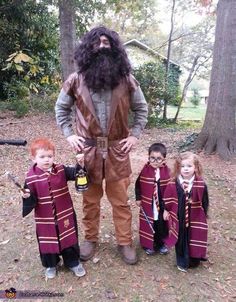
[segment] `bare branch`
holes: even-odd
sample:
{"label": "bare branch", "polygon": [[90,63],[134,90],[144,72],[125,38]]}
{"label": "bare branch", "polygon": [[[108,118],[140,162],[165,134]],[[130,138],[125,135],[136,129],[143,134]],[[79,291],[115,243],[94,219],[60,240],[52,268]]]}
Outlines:
{"label": "bare branch", "polygon": [[[178,37],[171,39],[171,43],[187,36],[189,36],[193,35],[193,32],[189,32],[191,33],[183,33],[178,36]],[[161,49],[166,46],[169,40],[166,40],[161,46],[153,48],[153,49],[157,51]]]}
{"label": "bare branch", "polygon": [[198,64],[196,68],[192,73],[190,81],[189,85],[191,83],[193,79],[196,75],[199,69],[205,65],[205,63],[211,59],[212,55],[208,57],[203,61],[203,62]]}

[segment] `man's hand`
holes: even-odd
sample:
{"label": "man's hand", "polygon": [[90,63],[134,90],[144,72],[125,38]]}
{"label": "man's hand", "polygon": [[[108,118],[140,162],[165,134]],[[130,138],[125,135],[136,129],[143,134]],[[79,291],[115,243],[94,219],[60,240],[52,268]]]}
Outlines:
{"label": "man's hand", "polygon": [[141,204],[141,200],[136,200],[136,204],[139,208]]}
{"label": "man's hand", "polygon": [[79,153],[76,155],[76,159],[78,163],[81,167],[84,167],[84,154],[83,153]]}
{"label": "man's hand", "polygon": [[133,147],[135,147],[135,146],[137,143],[138,139],[134,136],[129,136],[126,138],[121,140],[119,143],[120,144],[124,143],[124,144],[121,149],[123,151],[126,153],[130,152]]}
{"label": "man's hand", "polygon": [[67,136],[67,140],[75,152],[81,152],[84,148],[84,140],[85,142],[84,138],[76,135],[72,135],[68,137]]}

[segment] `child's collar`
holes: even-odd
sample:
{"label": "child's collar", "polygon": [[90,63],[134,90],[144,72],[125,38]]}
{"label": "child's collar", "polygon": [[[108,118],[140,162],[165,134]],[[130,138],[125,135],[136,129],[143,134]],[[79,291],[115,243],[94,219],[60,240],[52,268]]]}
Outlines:
{"label": "child's collar", "polygon": [[[179,175],[178,178],[180,184],[181,184],[185,181],[187,180],[183,178],[182,175]],[[195,178],[195,173],[189,181],[188,179],[189,184],[192,184]]]}

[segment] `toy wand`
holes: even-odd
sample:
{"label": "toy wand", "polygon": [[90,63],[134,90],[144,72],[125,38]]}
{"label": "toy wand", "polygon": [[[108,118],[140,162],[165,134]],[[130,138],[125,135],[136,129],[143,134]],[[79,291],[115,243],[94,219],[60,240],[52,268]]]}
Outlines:
{"label": "toy wand", "polygon": [[144,216],[146,221],[150,227],[153,233],[154,234],[155,234],[155,230],[154,230],[152,225],[149,219],[144,210],[142,206],[140,206],[140,208]]}
{"label": "toy wand", "polygon": [[24,146],[28,143],[27,142],[26,140],[18,139],[20,140],[15,140],[7,139],[9,140],[1,139],[0,140],[0,145],[11,145],[20,146]]}
{"label": "toy wand", "polygon": [[24,193],[26,193],[26,191],[16,179],[16,177],[12,175],[8,172],[6,172],[6,174],[8,178],[9,179]]}

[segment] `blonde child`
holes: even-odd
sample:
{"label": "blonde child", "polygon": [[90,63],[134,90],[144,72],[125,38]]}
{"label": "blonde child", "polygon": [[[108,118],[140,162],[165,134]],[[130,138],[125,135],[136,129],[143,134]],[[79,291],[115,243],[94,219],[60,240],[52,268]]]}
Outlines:
{"label": "blonde child", "polygon": [[181,271],[186,272],[189,267],[195,267],[199,265],[201,260],[206,260],[207,242],[207,235],[208,227],[206,218],[207,216],[208,204],[209,204],[207,187],[202,177],[202,167],[197,156],[191,152],[184,152],[179,155],[174,164],[174,176],[167,186],[163,198],[165,206],[165,210],[163,215],[164,220],[168,220],[169,228],[169,237],[164,240],[166,245],[169,247],[175,245],[177,268]]}
{"label": "blonde child", "polygon": [[34,209],[36,226],[36,233],[42,265],[46,268],[45,275],[48,278],[55,278],[57,271],[57,265],[60,259],[61,254],[65,266],[69,268],[76,276],[81,277],[87,274],[79,260],[78,230],[75,212],[67,184],[67,181],[75,179],[75,168],[71,167],[66,167],[60,164],[54,164],[55,149],[54,145],[46,138],[40,138],[33,141],[30,147],[30,151],[33,161],[33,165],[28,172],[25,183],[26,193],[22,192],[23,202],[23,217],[27,215]]}

